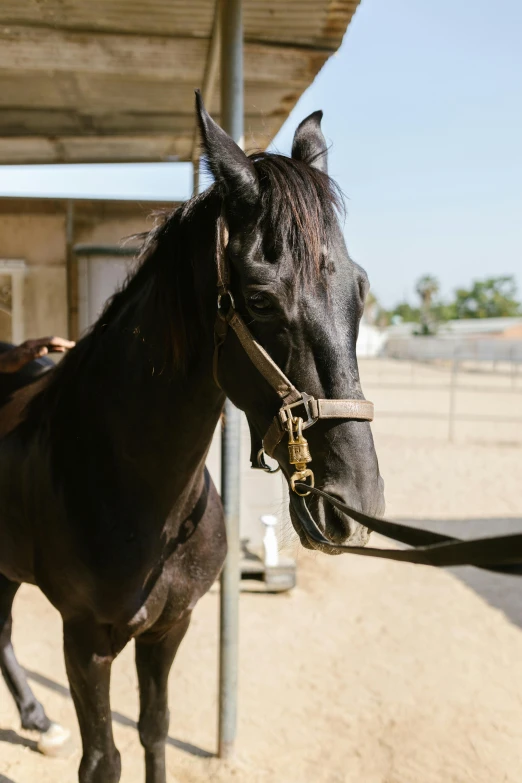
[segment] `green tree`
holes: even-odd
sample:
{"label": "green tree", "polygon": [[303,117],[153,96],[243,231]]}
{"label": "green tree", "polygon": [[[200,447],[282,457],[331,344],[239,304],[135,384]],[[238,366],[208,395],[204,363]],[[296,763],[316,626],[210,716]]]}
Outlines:
{"label": "green tree", "polygon": [[394,316],[399,318],[402,322],[409,322],[420,323],[420,309],[412,306],[407,302],[401,302],[396,305],[390,313],[390,316],[393,321]]}
{"label": "green tree", "polygon": [[377,320],[380,307],[379,303],[377,298],[371,290],[369,290],[366,298],[365,305],[365,310],[364,310],[366,319],[369,324],[375,324]]}
{"label": "green tree", "polygon": [[420,316],[420,320],[423,334],[430,334],[434,332],[434,324],[433,301],[439,290],[439,283],[437,279],[430,275],[424,275],[416,282],[416,291],[420,297],[421,301]]}
{"label": "green tree", "polygon": [[508,317],[520,315],[522,311],[520,303],[516,298],[517,290],[514,276],[498,276],[474,281],[470,289],[456,289],[454,306],[455,312],[454,317],[459,319],[472,318]]}

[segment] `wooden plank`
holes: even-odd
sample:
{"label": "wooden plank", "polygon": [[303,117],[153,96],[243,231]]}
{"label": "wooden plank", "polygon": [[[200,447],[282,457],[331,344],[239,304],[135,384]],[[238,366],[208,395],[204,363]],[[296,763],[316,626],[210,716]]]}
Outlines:
{"label": "wooden plank", "polygon": [[[176,114],[153,112],[127,112],[84,116],[75,110],[19,109],[5,109],[0,112],[0,137],[48,136],[85,137],[96,135],[102,136],[163,135],[187,136],[193,133],[195,118],[194,113],[186,114]],[[260,137],[264,137],[272,130],[274,117],[267,119],[256,114],[245,116],[245,123],[251,134],[259,133]],[[214,116],[219,123],[219,115]]]}
{"label": "wooden plank", "polygon": [[[0,27],[0,71],[32,72],[40,74],[44,71],[104,75],[117,74],[189,82],[196,87],[202,81],[207,43],[205,39],[110,34],[102,33],[91,35],[44,28],[20,27]],[[245,79],[252,82],[284,83],[291,87],[303,87],[309,84],[329,55],[329,50],[319,51],[297,48],[279,48],[263,44],[245,44]]]}
{"label": "wooden plank", "polygon": [[[194,84],[120,75],[76,74],[77,96],[61,83],[66,74],[47,72],[42,74],[5,72],[0,71],[0,123],[5,112],[26,112],[48,110],[51,114],[62,111],[66,114],[72,111],[93,118],[93,123],[97,126],[97,117],[106,117],[108,129],[125,131],[125,127],[118,126],[117,116],[128,115],[130,122],[132,114],[172,116],[174,124],[177,116],[188,116],[194,121]],[[287,112],[294,104],[301,92],[300,88],[291,88],[284,82],[273,84],[247,81],[245,85],[245,109],[248,118],[265,117]],[[219,118],[219,96],[214,96],[208,107],[214,117]],[[69,132],[65,126],[59,133],[65,135]],[[135,123],[129,130],[135,130]],[[162,131],[161,125],[156,129]]]}
{"label": "wooden plank", "polygon": [[173,159],[177,156],[186,157],[190,151],[191,136],[173,138],[173,135],[137,136],[123,136],[61,137],[47,138],[35,136],[15,137],[0,137],[0,163],[5,164],[39,163],[100,162],[136,162]]}
{"label": "wooden plank", "polygon": [[[209,38],[215,0],[150,0],[145,4],[139,0],[66,0],[8,0],[0,2],[0,25],[40,25],[83,32],[99,32],[181,36]],[[244,5],[245,40],[267,41],[314,46],[322,45],[337,48],[360,0],[245,0]]]}
{"label": "wooden plank", "polygon": [[[190,160],[192,133],[185,135],[160,134],[150,135],[85,136],[43,137],[35,136],[13,137],[0,136],[0,164],[61,163],[76,163],[141,162],[175,160]],[[256,149],[260,148],[259,139],[247,134],[247,149]]]}
{"label": "wooden plank", "polygon": [[181,114],[138,112],[124,112],[107,115],[90,114],[85,116],[77,110],[21,109],[3,109],[0,113],[0,136],[81,136],[125,134],[176,134],[187,135],[192,132],[194,125],[194,114]]}

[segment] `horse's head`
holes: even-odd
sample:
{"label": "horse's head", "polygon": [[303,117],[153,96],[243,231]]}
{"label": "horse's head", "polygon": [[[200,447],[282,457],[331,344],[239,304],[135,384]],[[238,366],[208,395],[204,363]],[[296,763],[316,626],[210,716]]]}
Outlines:
{"label": "horse's head", "polygon": [[[367,274],[349,258],[338,219],[339,192],[327,173],[327,148],[320,126],[322,112],[316,112],[299,124],[294,137],[291,158],[264,153],[247,157],[226,133],[216,125],[199,101],[199,118],[205,152],[223,198],[223,216],[228,229],[226,260],[230,273],[229,287],[237,309],[251,332],[298,390],[321,399],[364,399],[360,383],[355,347],[368,286]],[[316,486],[369,515],[383,512],[383,487],[369,422],[357,420],[321,420],[304,432],[309,443]],[[258,446],[281,406],[281,400],[254,365],[231,329],[220,351],[218,381],[228,396],[248,417],[254,447]],[[316,497],[311,498],[310,508],[330,540],[337,543],[366,544],[368,530]],[[282,439],[273,453],[288,479],[293,472],[287,449],[288,438]],[[312,546],[291,508],[293,522],[304,546]]]}

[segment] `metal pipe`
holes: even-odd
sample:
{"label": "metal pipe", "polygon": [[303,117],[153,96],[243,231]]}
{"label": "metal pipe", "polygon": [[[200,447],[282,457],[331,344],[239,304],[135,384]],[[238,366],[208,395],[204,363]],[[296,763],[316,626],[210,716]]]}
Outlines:
{"label": "metal pipe", "polygon": [[244,130],[244,103],[243,92],[244,88],[243,65],[243,39],[242,0],[222,0],[221,25],[221,126],[242,148],[244,144],[243,136]]}
{"label": "metal pipe", "polygon": [[455,350],[452,366],[450,382],[449,399],[448,426],[448,439],[451,444],[454,440],[455,428],[456,389],[457,391],[457,375],[459,368],[459,361]]}
{"label": "metal pipe", "polygon": [[66,205],[65,233],[66,235],[66,263],[68,326],[68,336],[70,340],[78,340],[78,268],[74,252],[74,236],[75,206],[73,201],[69,199]]}
{"label": "metal pipe", "polygon": [[[216,83],[219,63],[219,57],[221,46],[221,0],[216,0],[215,5],[213,23],[209,47],[205,64],[205,68],[201,88],[201,94],[206,107],[210,111]],[[196,122],[192,143],[191,154],[191,158],[193,166],[193,195],[198,195],[200,187],[200,177],[199,132]]]}
{"label": "metal pipe", "polygon": [[[227,399],[222,434],[222,468],[221,491],[224,508],[228,547],[228,554],[221,577],[220,612],[219,738],[218,743],[218,754],[221,759],[233,756],[236,733],[237,715],[238,649],[239,625],[240,554],[239,506],[240,460],[240,414],[233,404]],[[243,33],[241,0],[222,0],[221,11],[221,126],[238,144],[243,145]]]}
{"label": "metal pipe", "polygon": [[218,754],[221,759],[233,756],[237,722],[238,656],[240,576],[239,492],[240,470],[239,459],[240,413],[228,399],[225,406],[225,414],[222,432],[221,451],[221,468],[222,472],[221,489],[227,533],[228,553],[221,577],[220,610],[220,638]]}

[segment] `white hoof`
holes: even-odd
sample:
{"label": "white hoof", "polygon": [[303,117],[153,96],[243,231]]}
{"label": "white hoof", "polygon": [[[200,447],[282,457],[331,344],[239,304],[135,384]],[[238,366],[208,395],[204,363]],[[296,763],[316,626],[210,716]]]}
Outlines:
{"label": "white hoof", "polygon": [[49,756],[59,755],[70,738],[70,731],[59,724],[55,723],[51,723],[51,725],[47,731],[40,734],[40,735],[37,745],[38,750],[43,754]]}

